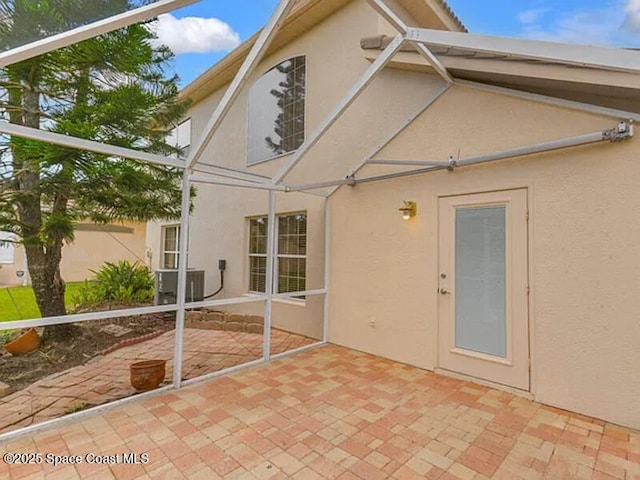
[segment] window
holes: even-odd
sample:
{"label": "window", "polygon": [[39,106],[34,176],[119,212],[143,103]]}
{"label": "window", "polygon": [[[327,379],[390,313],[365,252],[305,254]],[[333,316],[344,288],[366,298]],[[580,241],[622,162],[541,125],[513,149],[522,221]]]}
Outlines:
{"label": "window", "polygon": [[0,264],[13,264],[15,255],[15,244],[12,242],[15,240],[15,236],[13,234],[6,232],[0,232]]}
{"label": "window", "polygon": [[179,260],[180,226],[167,226],[162,229],[163,254],[162,255],[162,268],[167,269],[178,269]]}
{"label": "window", "polygon": [[280,63],[261,77],[251,88],[249,92],[248,127],[248,164],[254,164],[296,150],[303,144],[305,136],[305,96],[306,58],[302,55]]}
{"label": "window", "polygon": [[[275,271],[277,272],[274,290],[278,293],[300,292],[306,289],[307,220],[306,213],[278,215],[276,227],[277,246]],[[264,216],[250,219],[250,246],[249,250],[250,272],[249,290],[253,292],[262,293],[266,292],[267,238],[268,219]]]}
{"label": "window", "polygon": [[189,118],[182,122],[175,128],[170,133],[167,139],[167,144],[180,150],[180,157],[188,157],[191,144],[191,119]]}
{"label": "window", "polygon": [[249,291],[254,292],[260,292],[264,293],[266,290],[266,276],[267,254],[267,217],[261,217],[250,219],[250,245],[249,250],[250,272],[250,278]]}

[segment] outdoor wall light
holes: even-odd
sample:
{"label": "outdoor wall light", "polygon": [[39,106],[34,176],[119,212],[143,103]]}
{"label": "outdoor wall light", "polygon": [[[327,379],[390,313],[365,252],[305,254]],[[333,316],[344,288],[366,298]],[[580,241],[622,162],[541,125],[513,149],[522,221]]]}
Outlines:
{"label": "outdoor wall light", "polygon": [[417,210],[417,203],[413,201],[404,201],[404,206],[399,209],[402,213],[403,219],[405,220],[409,220],[414,217],[416,216]]}

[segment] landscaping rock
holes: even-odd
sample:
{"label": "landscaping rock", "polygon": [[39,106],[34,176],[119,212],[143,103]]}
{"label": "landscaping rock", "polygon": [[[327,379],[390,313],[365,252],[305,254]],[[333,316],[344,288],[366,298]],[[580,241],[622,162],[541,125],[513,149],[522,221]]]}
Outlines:
{"label": "landscaping rock", "polygon": [[262,316],[256,315],[250,315],[246,317],[246,319],[247,323],[251,324],[255,324],[264,325],[264,319]]}
{"label": "landscaping rock", "polygon": [[203,319],[207,321],[213,321],[223,323],[225,320],[225,314],[221,312],[217,312],[207,311],[208,312],[204,312]]}
{"label": "landscaping rock", "polygon": [[246,331],[245,330],[245,326],[243,323],[237,322],[226,322],[223,327],[225,331],[242,332]]}
{"label": "landscaping rock", "polygon": [[257,315],[249,315],[229,313],[225,313],[217,311],[205,311],[199,312],[188,312],[186,318],[185,327],[189,328],[207,330],[214,330],[240,332],[262,334],[264,330],[264,317]]}
{"label": "landscaping rock", "polygon": [[261,334],[264,332],[264,328],[263,324],[259,324],[251,323],[252,324],[247,324],[246,328],[246,332],[248,333],[252,333]]}
{"label": "landscaping rock", "polygon": [[238,314],[227,314],[225,317],[225,322],[228,323],[245,323],[246,321],[247,316],[246,315]]}
{"label": "landscaping rock", "polygon": [[185,315],[185,321],[188,322],[194,322],[201,321],[205,318],[203,312],[197,311],[187,311]]}

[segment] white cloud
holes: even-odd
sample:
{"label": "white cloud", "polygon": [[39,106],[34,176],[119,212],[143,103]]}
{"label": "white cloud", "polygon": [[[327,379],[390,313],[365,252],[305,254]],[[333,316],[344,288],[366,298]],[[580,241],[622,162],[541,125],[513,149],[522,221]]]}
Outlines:
{"label": "white cloud", "polygon": [[640,0],[628,0],[625,10],[626,14],[625,20],[623,25],[623,29],[629,32],[640,33]]}
{"label": "white cloud", "polygon": [[521,12],[517,17],[518,22],[527,25],[536,23],[547,13],[552,10],[549,8],[539,8],[535,9],[532,9]]}
{"label": "white cloud", "polygon": [[527,38],[570,43],[610,45],[615,43],[614,37],[619,30],[621,19],[610,11],[577,12],[560,17],[550,25],[534,24],[524,29],[524,33]]}
{"label": "white cloud", "polygon": [[640,0],[610,0],[595,8],[562,12],[554,9],[551,15],[536,14],[525,15],[524,20],[532,20],[531,22],[521,21],[522,25],[521,36],[530,39],[594,45],[637,47],[640,43],[640,10]]}
{"label": "white cloud", "polygon": [[240,44],[239,34],[234,31],[231,26],[216,18],[187,17],[179,19],[170,14],[164,14],[159,16],[157,21],[151,27],[157,35],[159,43],[168,46],[175,54],[192,53],[205,53],[213,51],[224,51],[233,49]]}

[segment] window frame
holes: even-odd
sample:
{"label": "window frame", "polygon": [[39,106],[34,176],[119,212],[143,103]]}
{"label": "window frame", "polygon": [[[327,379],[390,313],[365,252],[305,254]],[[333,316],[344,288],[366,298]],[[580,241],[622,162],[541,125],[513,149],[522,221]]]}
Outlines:
{"label": "window frame", "polygon": [[247,95],[246,137],[245,148],[246,167],[251,167],[282,158],[294,154],[298,149],[296,149],[286,152],[274,155],[270,157],[252,162],[249,160],[250,138],[250,125],[251,119],[250,115],[251,111],[250,93],[255,84],[267,74],[282,64],[300,57],[305,58],[305,70],[304,89],[305,93],[304,110],[303,116],[304,120],[303,145],[307,138],[308,124],[308,103],[307,98],[309,81],[308,72],[308,55],[305,53],[300,53],[283,59],[274,64],[264,71],[260,77],[249,87]]}
{"label": "window frame", "polygon": [[[179,268],[180,246],[180,224],[170,224],[162,226],[161,243],[161,269],[166,270],[175,270]],[[166,247],[167,231],[170,229],[176,229],[176,250],[167,250]],[[172,254],[175,258],[174,267],[167,267],[166,258],[166,254]]]}
{"label": "window frame", "polygon": [[[306,243],[305,251],[306,255],[292,254],[281,254],[279,246],[280,234],[280,229],[279,220],[283,218],[301,215],[305,216],[306,225],[305,236],[308,242],[308,226],[309,216],[308,211],[300,211],[281,213],[275,215],[275,238],[276,240],[274,262],[274,268],[272,274],[273,290],[274,294],[285,294],[296,293],[299,291],[291,292],[279,292],[279,267],[281,258],[294,259],[302,259],[305,263],[305,289],[300,291],[306,291],[307,285],[308,243]],[[264,292],[253,290],[251,288],[251,277],[252,273],[251,266],[251,258],[263,258],[268,259],[268,249],[264,254],[260,253],[251,253],[251,222],[258,219],[262,218],[266,220],[268,229],[268,215],[259,215],[257,216],[247,217],[248,223],[248,238],[249,242],[247,246],[249,262],[248,267],[248,294],[253,295],[264,295],[266,292],[266,283]],[[304,297],[296,296],[292,296],[286,300],[304,303]]]}
{"label": "window frame", "polygon": [[[266,283],[268,279],[266,277],[266,267],[265,270],[265,291],[262,292],[251,289],[252,277],[252,273],[251,262],[252,258],[265,258],[265,266],[268,261],[268,216],[264,215],[260,215],[258,216],[248,217],[248,243],[247,247],[249,263],[248,266],[248,293],[252,294],[263,295],[266,291]],[[252,240],[251,233],[251,222],[260,219],[264,219],[265,221],[267,231],[266,236],[265,253],[251,253],[251,241]]]}

